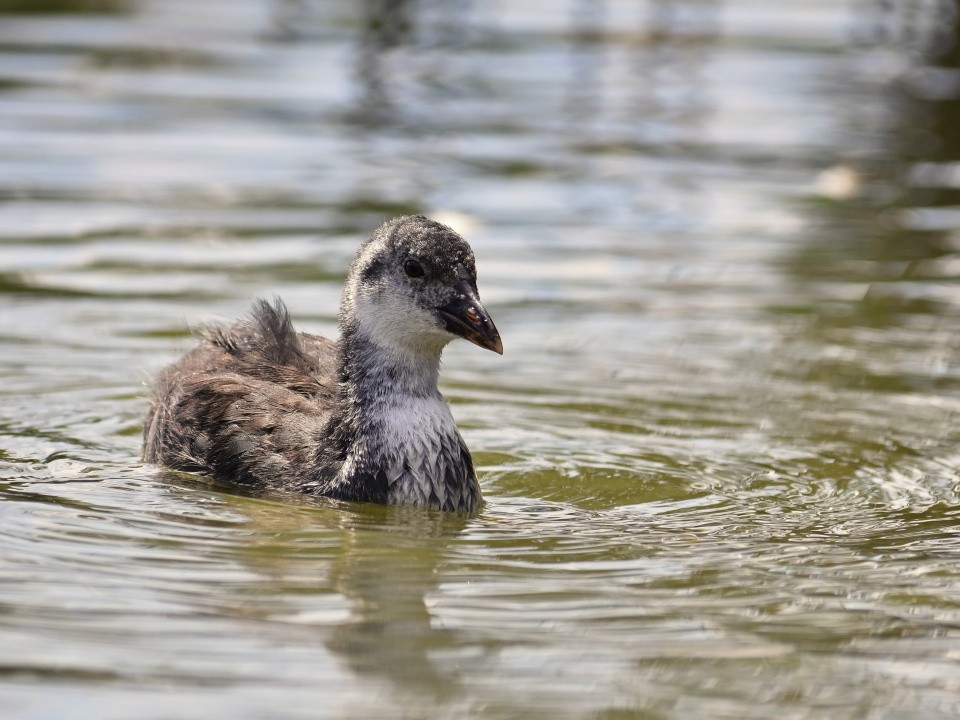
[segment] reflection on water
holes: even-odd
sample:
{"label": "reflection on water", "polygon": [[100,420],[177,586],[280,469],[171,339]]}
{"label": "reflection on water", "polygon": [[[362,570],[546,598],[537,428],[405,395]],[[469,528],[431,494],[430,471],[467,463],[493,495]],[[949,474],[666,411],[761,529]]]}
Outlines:
{"label": "reflection on water", "polygon": [[[957,3],[727,0],[477,3],[468,0],[346,3],[299,0],[26,2],[0,4],[0,513],[0,715],[19,718],[151,717],[946,718],[958,716],[960,457],[957,308],[960,139]],[[332,334],[343,271],[360,238],[387,215],[429,212],[460,226],[477,251],[481,285],[510,349],[503,358],[486,358],[465,345],[448,350],[442,382],[476,460],[489,503],[475,519],[293,498],[251,498],[201,479],[166,474],[137,463],[144,381],[191,343],[186,326],[243,313],[252,297],[280,293],[305,329]]]}

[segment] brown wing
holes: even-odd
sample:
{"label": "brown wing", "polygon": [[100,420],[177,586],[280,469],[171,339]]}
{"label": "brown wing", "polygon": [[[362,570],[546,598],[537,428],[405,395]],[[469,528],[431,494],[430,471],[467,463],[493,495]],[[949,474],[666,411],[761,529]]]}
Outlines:
{"label": "brown wing", "polygon": [[144,432],[144,460],[176,469],[206,473],[234,482],[269,487],[288,487],[304,483],[314,463],[313,454],[335,407],[336,385],[335,378],[336,356],[335,344],[324,337],[295,333],[285,307],[277,300],[273,305],[259,300],[249,320],[227,328],[206,330],[206,342],[159,375]]}

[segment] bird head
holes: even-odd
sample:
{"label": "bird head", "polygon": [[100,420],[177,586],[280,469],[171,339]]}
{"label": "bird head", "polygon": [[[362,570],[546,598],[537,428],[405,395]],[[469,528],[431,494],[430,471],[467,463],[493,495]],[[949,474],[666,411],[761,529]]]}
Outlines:
{"label": "bird head", "polygon": [[479,299],[474,255],[468,243],[450,227],[421,216],[402,216],[389,221],[380,226],[360,248],[351,266],[341,305],[341,323],[351,323],[372,342],[398,352],[416,352],[439,353],[446,344],[457,337],[463,338],[483,348],[502,354],[503,350],[499,333]]}

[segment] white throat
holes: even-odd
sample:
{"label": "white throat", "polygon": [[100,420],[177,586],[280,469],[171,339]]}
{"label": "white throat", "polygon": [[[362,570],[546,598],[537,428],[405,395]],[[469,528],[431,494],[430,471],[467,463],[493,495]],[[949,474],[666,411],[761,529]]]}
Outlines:
{"label": "white throat", "polygon": [[405,302],[379,302],[361,294],[355,298],[353,312],[360,333],[370,342],[382,350],[392,354],[410,355],[412,360],[418,356],[430,357],[438,356],[453,337],[437,325],[437,321],[424,310]]}

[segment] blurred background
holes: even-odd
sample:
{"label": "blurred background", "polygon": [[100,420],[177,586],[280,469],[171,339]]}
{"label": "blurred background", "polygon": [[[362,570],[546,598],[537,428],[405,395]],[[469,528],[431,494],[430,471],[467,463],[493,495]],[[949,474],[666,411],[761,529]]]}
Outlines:
{"label": "blurred background", "polygon": [[[960,716],[960,8],[959,0],[492,0],[0,0],[0,714],[5,718],[729,718],[955,718]],[[254,297],[281,294],[304,329],[333,335],[344,270],[359,242],[385,218],[416,211],[454,225],[476,249],[481,296],[503,334],[503,358],[457,342],[447,350],[441,386],[475,456],[488,503],[476,518],[312,501],[247,498],[198,478],[170,477],[138,462],[149,377],[192,345],[189,326],[243,315]]]}

